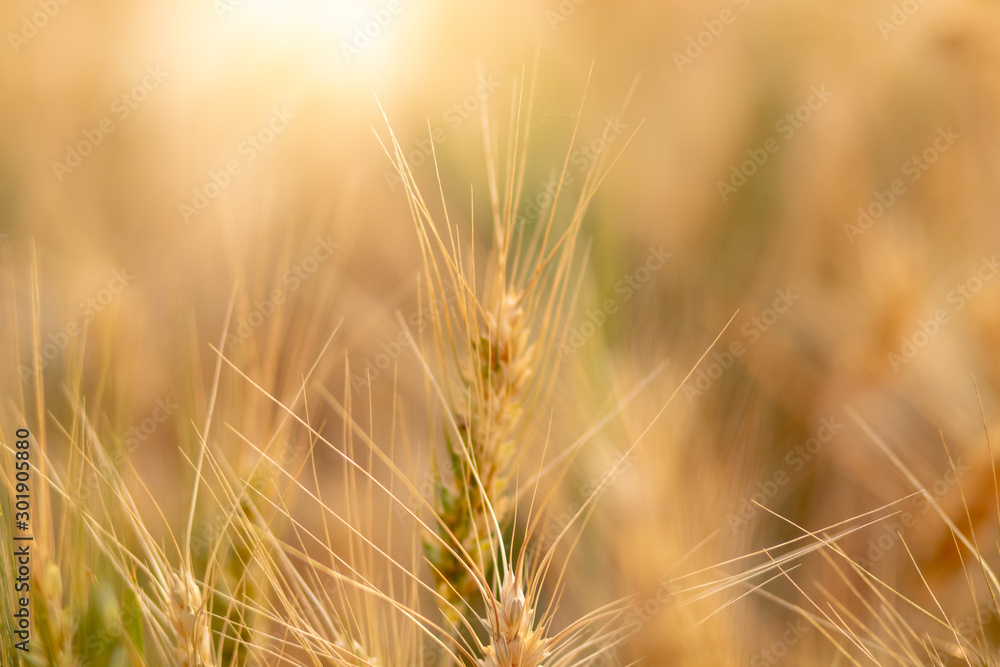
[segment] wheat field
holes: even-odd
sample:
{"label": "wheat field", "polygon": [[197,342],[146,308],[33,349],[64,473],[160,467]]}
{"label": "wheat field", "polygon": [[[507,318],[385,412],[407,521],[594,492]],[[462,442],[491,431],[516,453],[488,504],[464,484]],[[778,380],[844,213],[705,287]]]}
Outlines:
{"label": "wheat field", "polygon": [[0,369],[0,666],[65,667],[303,665],[444,667],[1000,665],[1000,487],[994,450],[1000,404],[1000,50],[1000,6],[970,0],[634,2],[563,0],[461,3],[438,0],[11,0],[0,7]]}

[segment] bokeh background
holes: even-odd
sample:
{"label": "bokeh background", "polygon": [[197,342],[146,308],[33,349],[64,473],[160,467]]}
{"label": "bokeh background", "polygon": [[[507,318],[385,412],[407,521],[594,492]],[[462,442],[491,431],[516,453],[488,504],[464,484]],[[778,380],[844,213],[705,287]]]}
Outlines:
{"label": "bokeh background", "polygon": [[[1000,7],[985,1],[830,2],[777,0],[639,2],[588,0],[487,2],[293,0],[9,1],[0,6],[0,225],[5,305],[3,394],[22,402],[33,335],[46,346],[45,389],[53,419],[70,415],[64,388],[77,384],[99,404],[107,432],[125,435],[168,399],[180,407],[131,454],[154,494],[169,494],[191,471],[176,451],[193,440],[189,422],[205,412],[221,333],[233,302],[227,353],[249,375],[280,398],[294,395],[334,329],[338,331],[312,378],[338,399],[368,404],[369,391],[352,391],[350,378],[371,372],[372,432],[385,435],[394,401],[409,406],[414,433],[426,417],[424,376],[415,357],[392,347],[400,331],[395,315],[416,312],[420,259],[405,194],[382,147],[390,124],[429,199],[438,200],[438,177],[452,217],[485,255],[490,243],[483,105],[503,135],[520,95],[535,84],[522,216],[530,227],[567,155],[574,194],[594,160],[613,162],[588,211],[582,235],[591,245],[573,326],[582,341],[565,363],[553,403],[555,446],[566,446],[664,363],[636,398],[583,450],[555,506],[568,505],[638,437],[734,314],[734,321],[633,453],[633,462],[606,491],[570,563],[585,585],[565,592],[567,616],[632,593],[655,590],[661,581],[836,524],[914,493],[913,487],[851,416],[853,410],[912,470],[957,517],[964,515],[946,454],[963,463],[962,485],[981,544],[996,543],[996,498],[985,432],[996,433],[1000,330],[999,225]],[[795,615],[780,602],[806,606],[821,589],[846,591],[818,556],[690,632],[707,608],[650,614],[617,654],[623,665],[644,655],[654,664],[830,664],[833,651],[815,629],[765,657]],[[910,499],[890,508],[918,516],[902,538],[957,615],[972,609],[960,561],[943,523]],[[930,600],[895,530],[881,520],[845,539],[842,546],[917,601]],[[270,435],[281,415],[231,373],[223,383],[226,419],[246,434]],[[32,331],[31,275],[38,276],[40,327]],[[640,272],[654,249],[671,255],[656,271]],[[598,323],[592,315],[608,298],[621,307]],[[416,470],[428,452],[419,436],[412,442]],[[747,503],[751,498],[788,519],[787,523]]]}

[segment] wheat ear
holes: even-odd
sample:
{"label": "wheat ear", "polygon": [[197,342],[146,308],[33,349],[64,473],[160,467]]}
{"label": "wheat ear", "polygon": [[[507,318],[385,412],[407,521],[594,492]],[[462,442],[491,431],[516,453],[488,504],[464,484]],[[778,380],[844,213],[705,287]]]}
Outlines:
{"label": "wheat ear", "polygon": [[190,573],[183,571],[171,575],[171,590],[169,596],[169,619],[178,640],[175,650],[176,664],[182,667],[207,667],[215,665],[211,650],[211,632],[203,599],[198,585]]}

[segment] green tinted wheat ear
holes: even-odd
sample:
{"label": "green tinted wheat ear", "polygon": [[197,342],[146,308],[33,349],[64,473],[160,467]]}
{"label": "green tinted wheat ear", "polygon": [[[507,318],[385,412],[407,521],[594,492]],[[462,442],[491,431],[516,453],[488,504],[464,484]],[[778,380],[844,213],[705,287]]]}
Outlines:
{"label": "green tinted wheat ear", "polygon": [[[462,245],[463,230],[452,222],[440,182],[442,217],[438,221],[423,196],[391,127],[386,150],[404,185],[424,265],[422,299],[419,352],[429,384],[444,413],[443,441],[448,469],[439,464],[433,522],[437,533],[425,535],[425,555],[434,574],[438,601],[458,643],[468,646],[481,667],[538,666],[550,655],[545,664],[573,664],[575,634],[545,638],[550,614],[538,623],[525,599],[520,577],[513,577],[508,563],[519,562],[517,571],[523,571],[523,553],[512,552],[515,508],[519,493],[515,483],[520,465],[542,455],[543,445],[533,434],[534,417],[552,393],[576,293],[571,287],[578,262],[577,241],[584,216],[606,166],[604,158],[595,159],[581,181],[571,178],[567,171],[579,127],[575,124],[557,184],[545,208],[530,222],[518,215],[523,190],[532,100],[516,99],[503,168],[498,168],[495,129],[483,105],[483,126],[490,198],[492,247],[484,271],[477,271],[476,233],[469,233],[472,244]],[[572,179],[581,184],[574,202],[566,207],[565,187]],[[472,632],[484,620],[489,640],[485,645]],[[557,224],[557,213],[568,213],[564,224]]]}
{"label": "green tinted wheat ear", "polygon": [[573,127],[573,135],[554,194],[532,226],[517,215],[523,188],[531,110],[530,98],[522,115],[523,94],[515,103],[504,169],[498,169],[495,130],[483,108],[483,123],[492,214],[492,246],[482,288],[478,286],[476,247],[463,251],[461,230],[452,224],[442,193],[443,225],[435,221],[391,128],[386,150],[404,183],[424,263],[431,328],[420,346],[438,361],[433,381],[445,412],[444,441],[450,472],[438,466],[441,474],[434,506],[439,532],[427,538],[425,552],[433,571],[446,615],[454,623],[469,598],[476,598],[495,576],[501,535],[510,527],[516,495],[512,480],[521,458],[531,450],[527,429],[531,414],[546,400],[559,365],[559,347],[566,334],[572,302],[569,289],[580,226],[598,183],[602,160],[593,160],[564,229],[557,229],[556,216],[568,177],[567,169],[578,126]]}
{"label": "green tinted wheat ear", "polygon": [[[493,546],[490,539],[493,516],[500,525],[506,525],[510,509],[509,494],[511,464],[517,453],[512,436],[521,422],[523,394],[532,370],[533,347],[528,344],[529,336],[519,293],[505,292],[492,312],[485,315],[480,328],[471,334],[472,359],[462,374],[464,400],[456,406],[454,415],[460,442],[455,444],[450,436],[446,439],[455,485],[453,489],[443,485],[438,489],[439,515],[467,555],[483,565],[482,570],[488,577],[493,557]],[[454,550],[444,549],[440,542],[428,542],[427,553],[439,576],[438,592],[455,607],[476,594],[477,584],[467,563],[462,562]],[[489,513],[487,503],[492,505],[493,515]]]}

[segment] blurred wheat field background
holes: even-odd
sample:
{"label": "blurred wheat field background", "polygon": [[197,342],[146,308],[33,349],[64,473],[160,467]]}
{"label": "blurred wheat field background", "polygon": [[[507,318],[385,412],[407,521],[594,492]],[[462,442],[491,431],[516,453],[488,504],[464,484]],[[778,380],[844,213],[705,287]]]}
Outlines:
{"label": "blurred wheat field background", "polygon": [[[994,665],[1000,663],[1000,499],[990,438],[997,435],[1000,326],[1000,172],[1000,11],[994,3],[933,0],[828,3],[749,0],[671,3],[201,0],[170,3],[67,0],[12,0],[0,7],[0,252],[2,295],[0,402],[3,644],[0,665]],[[30,524],[19,528],[19,494],[29,496]],[[27,578],[17,557],[32,535]]]}

